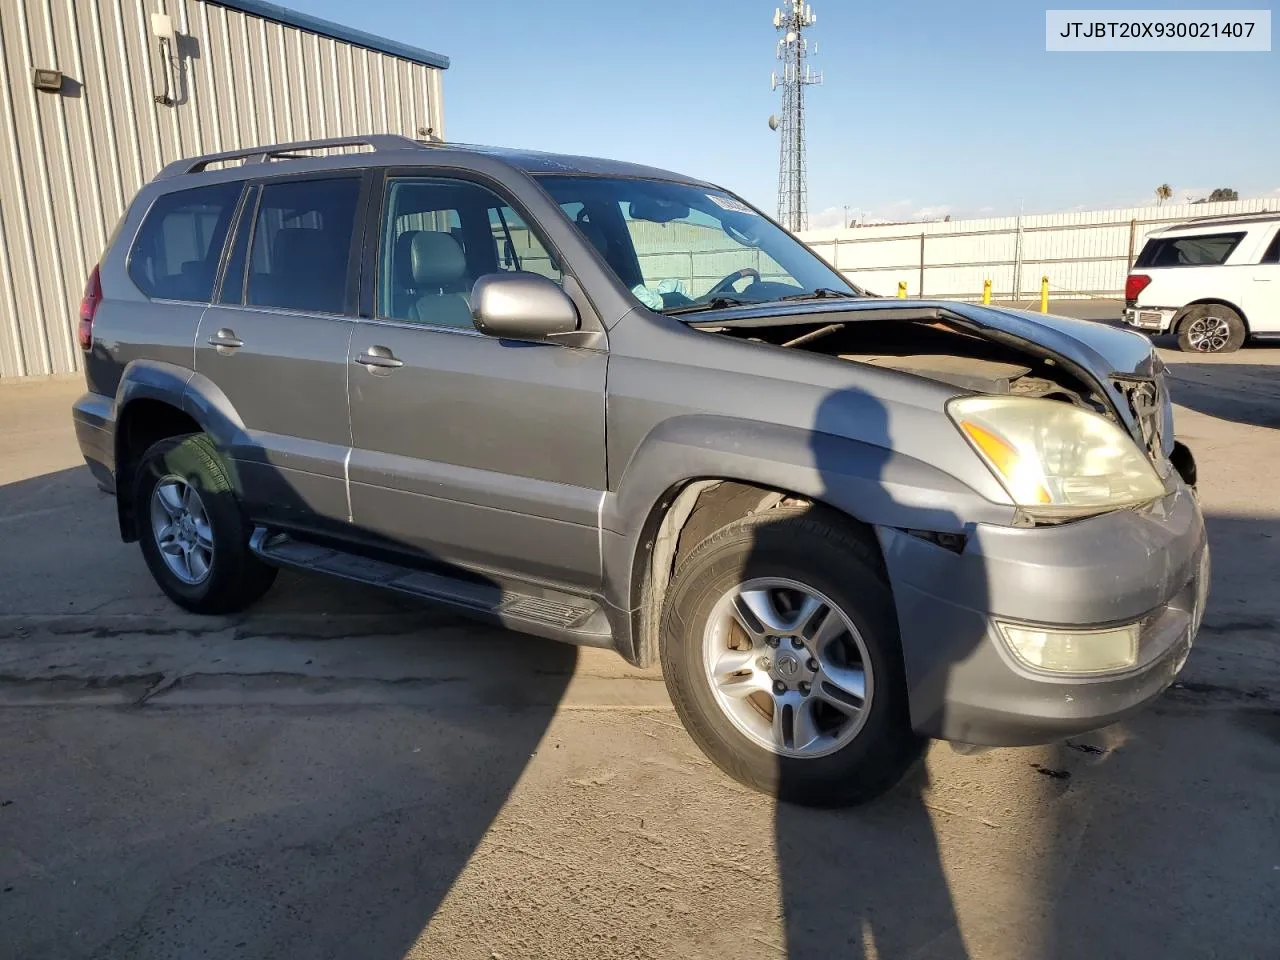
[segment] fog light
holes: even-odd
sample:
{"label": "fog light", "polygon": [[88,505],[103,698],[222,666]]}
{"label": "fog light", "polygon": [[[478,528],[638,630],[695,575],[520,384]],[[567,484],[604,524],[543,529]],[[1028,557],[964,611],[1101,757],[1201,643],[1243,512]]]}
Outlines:
{"label": "fog light", "polygon": [[1036,669],[1067,673],[1095,673],[1122,669],[1136,664],[1140,629],[1139,623],[1110,628],[1087,630],[1046,629],[997,621],[997,626],[1008,647],[1020,661]]}

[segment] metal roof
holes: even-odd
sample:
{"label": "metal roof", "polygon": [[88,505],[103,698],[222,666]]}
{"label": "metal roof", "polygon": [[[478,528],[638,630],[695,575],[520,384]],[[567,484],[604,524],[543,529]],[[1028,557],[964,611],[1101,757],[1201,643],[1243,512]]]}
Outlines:
{"label": "metal roof", "polygon": [[438,145],[439,149],[450,149],[478,153],[494,157],[531,174],[551,174],[611,176],[666,180],[707,185],[693,177],[646,165],[610,159],[481,145],[445,142]]}
{"label": "metal roof", "polygon": [[413,62],[440,69],[447,69],[451,63],[447,56],[375,35],[261,0],[208,0],[208,2],[359,46]]}

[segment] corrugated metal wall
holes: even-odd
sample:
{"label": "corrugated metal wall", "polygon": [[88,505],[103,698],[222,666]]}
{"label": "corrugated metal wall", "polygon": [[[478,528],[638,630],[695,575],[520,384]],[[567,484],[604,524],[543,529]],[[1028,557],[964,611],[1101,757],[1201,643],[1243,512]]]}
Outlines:
{"label": "corrugated metal wall", "polygon": [[[0,0],[0,377],[74,372],[81,362],[73,337],[83,283],[121,213],[136,191],[165,164],[181,157],[266,143],[384,131],[416,137],[423,127],[443,136],[440,70],[198,0]],[[150,13],[168,12],[178,37],[169,68],[173,107],[155,103],[167,80],[160,42],[151,35]],[[59,69],[65,75],[61,93],[37,92],[32,82],[34,69]]]}
{"label": "corrugated metal wall", "polygon": [[845,275],[872,292],[893,296],[900,281],[905,282],[911,296],[927,297],[980,299],[985,279],[991,279],[996,299],[1038,298],[1042,275],[1049,278],[1052,298],[1121,297],[1128,270],[1131,239],[1133,255],[1139,253],[1151,231],[1197,217],[1253,213],[1280,208],[1276,200],[1256,199],[1243,201],[1174,205],[911,224],[888,224],[804,232],[799,236]]}

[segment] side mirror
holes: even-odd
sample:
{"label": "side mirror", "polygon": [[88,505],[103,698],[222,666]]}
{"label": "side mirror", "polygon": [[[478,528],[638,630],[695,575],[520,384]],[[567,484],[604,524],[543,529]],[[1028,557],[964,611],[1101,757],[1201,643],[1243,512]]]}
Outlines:
{"label": "side mirror", "polygon": [[474,327],[486,335],[509,339],[536,340],[576,331],[579,326],[578,312],[573,302],[558,285],[541,275],[523,272],[488,274],[480,277],[473,286],[470,298]]}

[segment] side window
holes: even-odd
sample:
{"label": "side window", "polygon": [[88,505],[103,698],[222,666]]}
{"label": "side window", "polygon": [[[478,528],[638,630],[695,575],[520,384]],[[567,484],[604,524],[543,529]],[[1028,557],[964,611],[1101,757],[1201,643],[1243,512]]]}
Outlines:
{"label": "side window", "polygon": [[475,280],[484,274],[502,271],[535,272],[560,283],[562,273],[537,233],[519,212],[487,188],[466,181],[431,178],[391,178],[387,183],[378,264],[378,317],[470,329],[472,322],[468,297]]}
{"label": "side window", "polygon": [[1154,238],[1149,240],[1135,263],[1136,267],[1143,268],[1218,265],[1224,264],[1232,252],[1246,234],[1239,232],[1167,238]]}
{"label": "side window", "polygon": [[334,179],[313,179],[267,183],[262,186],[249,258],[246,304],[251,305],[336,314],[345,313],[348,269],[360,180],[349,177]]}
{"label": "side window", "polygon": [[205,302],[210,299],[227,232],[243,186],[239,181],[169,193],[157,199],[145,217],[129,255],[129,275],[142,292],[152,298]]}
{"label": "side window", "polygon": [[1262,264],[1280,264],[1280,229],[1277,229],[1277,233],[1261,260]]}

